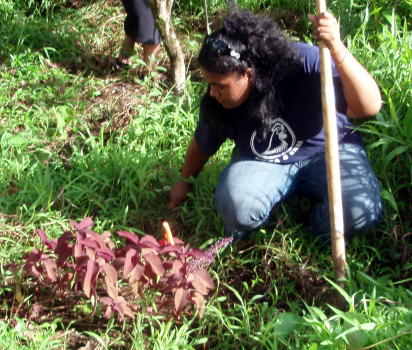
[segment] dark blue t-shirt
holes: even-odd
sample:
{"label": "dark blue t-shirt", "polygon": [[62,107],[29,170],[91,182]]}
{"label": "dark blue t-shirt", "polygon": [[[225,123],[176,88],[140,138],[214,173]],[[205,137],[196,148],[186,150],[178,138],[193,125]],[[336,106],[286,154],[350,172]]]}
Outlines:
{"label": "dark blue t-shirt", "polygon": [[[277,163],[287,164],[306,159],[324,150],[324,136],[321,99],[320,66],[319,47],[306,44],[298,43],[294,45],[302,59],[302,67],[297,73],[286,78],[280,83],[281,101],[280,115],[273,120],[271,129],[266,138],[259,140],[256,131],[247,117],[247,110],[244,105],[234,109],[224,110],[224,116],[225,121],[218,129],[205,121],[204,112],[201,108],[200,118],[195,133],[196,140],[201,150],[207,155],[212,156],[227,138],[234,140],[235,144],[235,154],[248,158]],[[352,143],[363,144],[359,133],[355,132],[345,113],[347,108],[338,72],[332,64],[337,116],[338,138],[340,143]]]}

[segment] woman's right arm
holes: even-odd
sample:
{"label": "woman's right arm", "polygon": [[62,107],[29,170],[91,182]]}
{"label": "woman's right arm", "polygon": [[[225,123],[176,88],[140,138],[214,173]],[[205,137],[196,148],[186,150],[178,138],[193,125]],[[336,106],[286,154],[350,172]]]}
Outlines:
{"label": "woman's right arm", "polygon": [[[187,152],[184,163],[182,167],[181,174],[182,179],[188,179],[191,177],[195,177],[199,174],[202,169],[204,165],[208,160],[209,156],[204,154],[200,149],[195,138],[193,137],[189,146]],[[187,199],[187,195],[192,189],[192,184],[188,183],[184,180],[179,180],[173,187],[170,192],[169,199],[169,204],[168,206],[169,210],[173,210]]]}

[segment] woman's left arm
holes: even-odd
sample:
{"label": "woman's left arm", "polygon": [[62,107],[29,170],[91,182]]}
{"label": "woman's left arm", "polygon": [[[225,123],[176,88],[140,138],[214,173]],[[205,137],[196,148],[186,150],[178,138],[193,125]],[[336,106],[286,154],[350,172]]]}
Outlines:
{"label": "woman's left arm", "polygon": [[347,112],[348,116],[354,118],[362,118],[374,115],[379,111],[382,103],[379,89],[377,83],[367,71],[348,50],[341,40],[339,30],[339,26],[335,17],[328,12],[324,12],[317,16],[309,15],[310,21],[314,24],[315,28],[314,32],[318,41],[323,41],[328,47],[340,76],[346,101],[348,105]]}

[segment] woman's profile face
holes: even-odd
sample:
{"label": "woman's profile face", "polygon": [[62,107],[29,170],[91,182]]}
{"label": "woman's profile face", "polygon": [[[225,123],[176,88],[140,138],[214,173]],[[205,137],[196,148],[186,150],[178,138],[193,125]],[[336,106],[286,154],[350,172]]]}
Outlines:
{"label": "woman's profile face", "polygon": [[224,74],[213,73],[201,68],[202,75],[205,80],[210,86],[210,96],[214,98],[226,109],[231,109],[241,106],[249,97],[252,90],[254,81],[253,76],[253,70],[249,67],[245,74],[241,75],[235,72],[234,73]]}

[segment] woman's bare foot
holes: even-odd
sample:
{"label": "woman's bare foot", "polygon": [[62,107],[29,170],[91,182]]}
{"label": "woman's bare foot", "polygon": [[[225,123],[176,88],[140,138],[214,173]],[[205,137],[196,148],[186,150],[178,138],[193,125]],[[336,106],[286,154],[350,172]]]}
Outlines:
{"label": "woman's bare foot", "polygon": [[130,36],[126,35],[124,40],[117,59],[116,60],[116,64],[119,68],[124,69],[128,69],[132,68],[132,61],[131,56],[133,55],[135,42]]}

